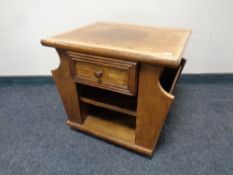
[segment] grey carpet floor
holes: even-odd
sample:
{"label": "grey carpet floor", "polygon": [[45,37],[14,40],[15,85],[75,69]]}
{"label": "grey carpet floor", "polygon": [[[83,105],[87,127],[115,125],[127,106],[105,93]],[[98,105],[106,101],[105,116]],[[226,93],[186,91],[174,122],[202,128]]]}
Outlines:
{"label": "grey carpet floor", "polygon": [[176,98],[161,134],[156,150],[152,158],[148,158],[144,156],[140,155],[82,133],[70,129],[64,122],[66,118],[61,102],[55,87],[53,84],[37,84],[33,85],[27,84],[0,85],[0,175],[64,175],[115,174],[130,175],[134,174],[145,175],[149,174],[164,175],[172,174],[187,175],[193,174],[226,175],[233,174],[233,82],[195,83],[178,83],[175,93]]}

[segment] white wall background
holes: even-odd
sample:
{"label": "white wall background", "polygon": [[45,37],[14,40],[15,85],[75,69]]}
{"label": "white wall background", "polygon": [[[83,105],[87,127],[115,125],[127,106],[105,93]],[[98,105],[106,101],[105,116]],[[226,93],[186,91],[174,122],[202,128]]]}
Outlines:
{"label": "white wall background", "polygon": [[23,0],[19,1],[13,0],[0,0],[0,76],[15,75],[50,75],[50,70],[57,67],[59,63],[57,55],[54,49],[40,46],[40,39],[91,23],[98,21],[108,21],[139,24],[153,26],[161,26],[185,28],[191,28],[193,31],[190,41],[184,55],[188,60],[184,73],[212,73],[233,72],[233,0],[95,0]]}

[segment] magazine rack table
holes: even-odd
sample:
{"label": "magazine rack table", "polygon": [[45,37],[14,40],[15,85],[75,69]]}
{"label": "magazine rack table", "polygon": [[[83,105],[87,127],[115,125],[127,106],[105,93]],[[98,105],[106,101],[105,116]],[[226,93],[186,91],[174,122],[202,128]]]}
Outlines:
{"label": "magazine rack table", "polygon": [[94,24],[49,38],[41,41],[43,45],[56,48],[60,58],[60,65],[57,69],[51,71],[68,117],[67,123],[69,126],[119,145],[146,155],[152,155],[161,130],[174,97],[172,93],[174,89],[185,62],[182,58],[182,54],[191,32],[190,30],[153,27],[147,27],[132,25],[99,22]]}

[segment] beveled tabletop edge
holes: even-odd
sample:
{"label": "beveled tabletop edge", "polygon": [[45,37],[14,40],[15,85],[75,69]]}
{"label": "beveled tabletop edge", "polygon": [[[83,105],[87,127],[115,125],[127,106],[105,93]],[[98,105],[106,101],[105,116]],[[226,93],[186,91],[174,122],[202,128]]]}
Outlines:
{"label": "beveled tabletop edge", "polygon": [[[71,30],[67,32],[61,33],[52,37],[46,38],[48,39],[43,39],[41,40],[41,44],[45,46],[74,51],[90,54],[92,54],[109,57],[126,60],[140,62],[153,64],[158,65],[163,65],[169,67],[178,67],[181,61],[184,50],[191,35],[192,31],[191,29],[185,29],[187,30],[187,34],[185,42],[183,47],[182,48],[181,53],[179,57],[166,55],[166,56],[151,54],[148,51],[147,53],[138,51],[136,52],[132,50],[125,48],[117,49],[114,47],[106,47],[92,44],[92,45],[88,44],[88,45],[82,42],[77,42],[75,45],[74,43],[60,42],[53,38],[57,36],[65,34],[71,32],[75,30],[89,26],[90,25],[85,25],[87,26],[80,27],[73,30]],[[169,29],[174,29],[172,28],[164,27],[160,27],[160,28]],[[154,26],[144,26],[142,27],[147,27],[154,28]],[[127,25],[135,25],[133,24],[124,24]],[[118,23],[114,23],[112,24],[116,24]]]}

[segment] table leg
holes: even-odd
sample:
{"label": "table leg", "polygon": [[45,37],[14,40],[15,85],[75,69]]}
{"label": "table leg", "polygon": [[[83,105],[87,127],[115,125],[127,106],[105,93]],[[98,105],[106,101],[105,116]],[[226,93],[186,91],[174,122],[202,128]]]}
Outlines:
{"label": "table leg", "polygon": [[165,120],[171,104],[174,98],[174,96],[165,91],[162,87],[160,83],[160,76],[163,71],[163,67],[146,64],[141,64],[141,68],[139,73],[138,98],[137,112],[136,125],[136,130],[135,143],[143,147],[153,150],[155,146],[159,136],[160,132]]}
{"label": "table leg", "polygon": [[55,70],[52,70],[52,74],[63,103],[64,107],[69,119],[69,121],[74,122],[81,124],[83,121],[80,112],[79,98],[77,88],[77,86],[75,82],[72,78],[70,72],[70,67],[71,61],[69,57],[67,56],[66,51],[57,49],[57,51],[60,57],[60,63],[59,67]]}

